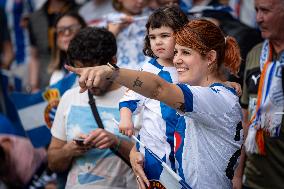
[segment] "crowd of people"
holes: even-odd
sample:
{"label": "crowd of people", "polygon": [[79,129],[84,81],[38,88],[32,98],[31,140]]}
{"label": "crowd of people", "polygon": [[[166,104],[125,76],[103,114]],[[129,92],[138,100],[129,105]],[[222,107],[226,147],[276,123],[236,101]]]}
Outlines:
{"label": "crowd of people", "polygon": [[[89,188],[104,189],[167,188],[167,182],[174,182],[170,179],[164,179],[164,170],[161,161],[191,189],[282,189],[284,185],[284,68],[284,0],[225,1],[215,0],[92,0],[79,1],[71,0],[22,1],[0,0],[0,83],[0,162],[0,189],[19,188]],[[8,95],[15,90],[28,95],[40,93],[73,73],[77,75],[76,83],[60,97],[59,105],[55,109],[50,130],[51,138],[49,145],[38,148],[33,146],[17,115],[11,116],[11,108],[15,108]],[[20,79],[22,83],[20,89],[8,82],[5,77],[15,77]],[[246,11],[254,9],[254,13]]]}

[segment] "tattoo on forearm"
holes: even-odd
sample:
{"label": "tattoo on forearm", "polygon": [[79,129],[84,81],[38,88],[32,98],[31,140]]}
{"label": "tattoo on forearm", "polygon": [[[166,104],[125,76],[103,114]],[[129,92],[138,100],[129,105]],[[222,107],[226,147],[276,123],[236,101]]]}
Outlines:
{"label": "tattoo on forearm", "polygon": [[158,97],[160,95],[160,91],[158,89],[153,91],[153,95],[152,98],[154,98],[154,99]]}
{"label": "tattoo on forearm", "polygon": [[134,87],[138,86],[136,87],[142,87],[143,82],[140,80],[139,81],[139,77],[137,77],[133,84],[133,88]]}
{"label": "tattoo on forearm", "polygon": [[176,109],[180,111],[181,112],[185,112],[185,104],[181,102],[179,102],[175,103],[175,105]]}

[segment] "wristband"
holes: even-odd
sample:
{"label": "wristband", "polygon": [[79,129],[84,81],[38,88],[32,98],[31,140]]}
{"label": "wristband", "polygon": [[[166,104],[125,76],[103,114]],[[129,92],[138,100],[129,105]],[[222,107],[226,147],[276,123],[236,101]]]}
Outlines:
{"label": "wristband", "polygon": [[122,141],[119,137],[117,137],[118,139],[118,143],[113,150],[115,151],[113,152],[118,152],[119,149]]}
{"label": "wristband", "polygon": [[112,64],[108,62],[107,65],[108,66],[114,71],[118,71],[120,69],[116,64]]}
{"label": "wristband", "polygon": [[115,64],[107,63],[107,65],[111,70],[112,68],[113,72],[110,78],[106,78],[107,80],[111,80],[112,81],[118,76],[118,72],[120,68]]}

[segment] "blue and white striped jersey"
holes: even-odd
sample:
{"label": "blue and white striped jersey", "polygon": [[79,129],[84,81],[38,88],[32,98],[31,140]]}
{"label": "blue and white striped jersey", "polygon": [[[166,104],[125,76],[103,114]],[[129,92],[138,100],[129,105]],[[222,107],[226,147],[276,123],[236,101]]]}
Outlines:
{"label": "blue and white striped jersey", "polygon": [[[164,161],[175,170],[173,146],[174,146],[174,133],[177,122],[179,116],[176,111],[163,103],[159,101],[147,98],[130,90],[128,90],[120,102],[120,108],[125,107],[129,108],[134,114],[138,113],[143,108],[142,122],[143,126],[140,130],[138,138],[160,158]],[[177,83],[177,72],[175,67],[166,67],[162,66],[158,63],[156,59],[152,59],[146,63],[142,66],[142,70],[156,74],[167,81],[173,83]],[[160,175],[162,171],[157,164],[161,164],[149,155],[141,146],[137,145],[137,149],[145,155],[145,165],[144,170],[149,180],[159,180]]]}
{"label": "blue and white striped jersey", "polygon": [[177,84],[183,91],[185,102],[185,114],[179,118],[175,134],[175,155],[178,173],[193,189],[225,189],[232,188],[231,180],[238,162],[241,151],[241,146],[243,142],[242,124],[241,123],[242,117],[241,108],[239,104],[239,98],[235,95],[235,91],[221,84],[217,83],[209,87],[191,86],[183,84]]}
{"label": "blue and white striped jersey", "polygon": [[27,29],[21,26],[21,18],[24,16],[33,12],[35,2],[32,0],[28,0],[24,1],[22,0],[18,1],[10,0],[6,0],[2,1],[2,0],[0,2],[0,7],[1,7],[6,10],[5,11],[7,16],[8,27],[10,32],[11,41],[13,45],[15,53],[15,61],[16,65],[25,64],[27,64],[29,60],[29,37]]}

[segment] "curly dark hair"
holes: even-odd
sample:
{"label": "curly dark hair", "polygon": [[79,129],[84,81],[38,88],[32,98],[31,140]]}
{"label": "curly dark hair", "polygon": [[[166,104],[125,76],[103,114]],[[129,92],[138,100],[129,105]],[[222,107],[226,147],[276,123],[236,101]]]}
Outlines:
{"label": "curly dark hair", "polygon": [[117,50],[116,38],[111,32],[104,28],[86,27],[78,32],[75,36],[71,41],[68,48],[67,53],[67,59],[68,64],[74,66],[74,61],[80,61],[84,67],[93,66],[104,65],[111,61],[116,54]]}
{"label": "curly dark hair", "polygon": [[169,27],[173,29],[173,31],[177,31],[178,30],[182,27],[188,22],[188,18],[186,14],[177,6],[166,6],[157,9],[150,15],[148,20],[146,24],[147,34],[145,37],[144,42],[144,46],[143,51],[146,56],[149,56],[153,58],[156,57],[151,49],[149,37],[148,36],[150,27],[152,29],[154,29],[159,28],[163,26]]}

